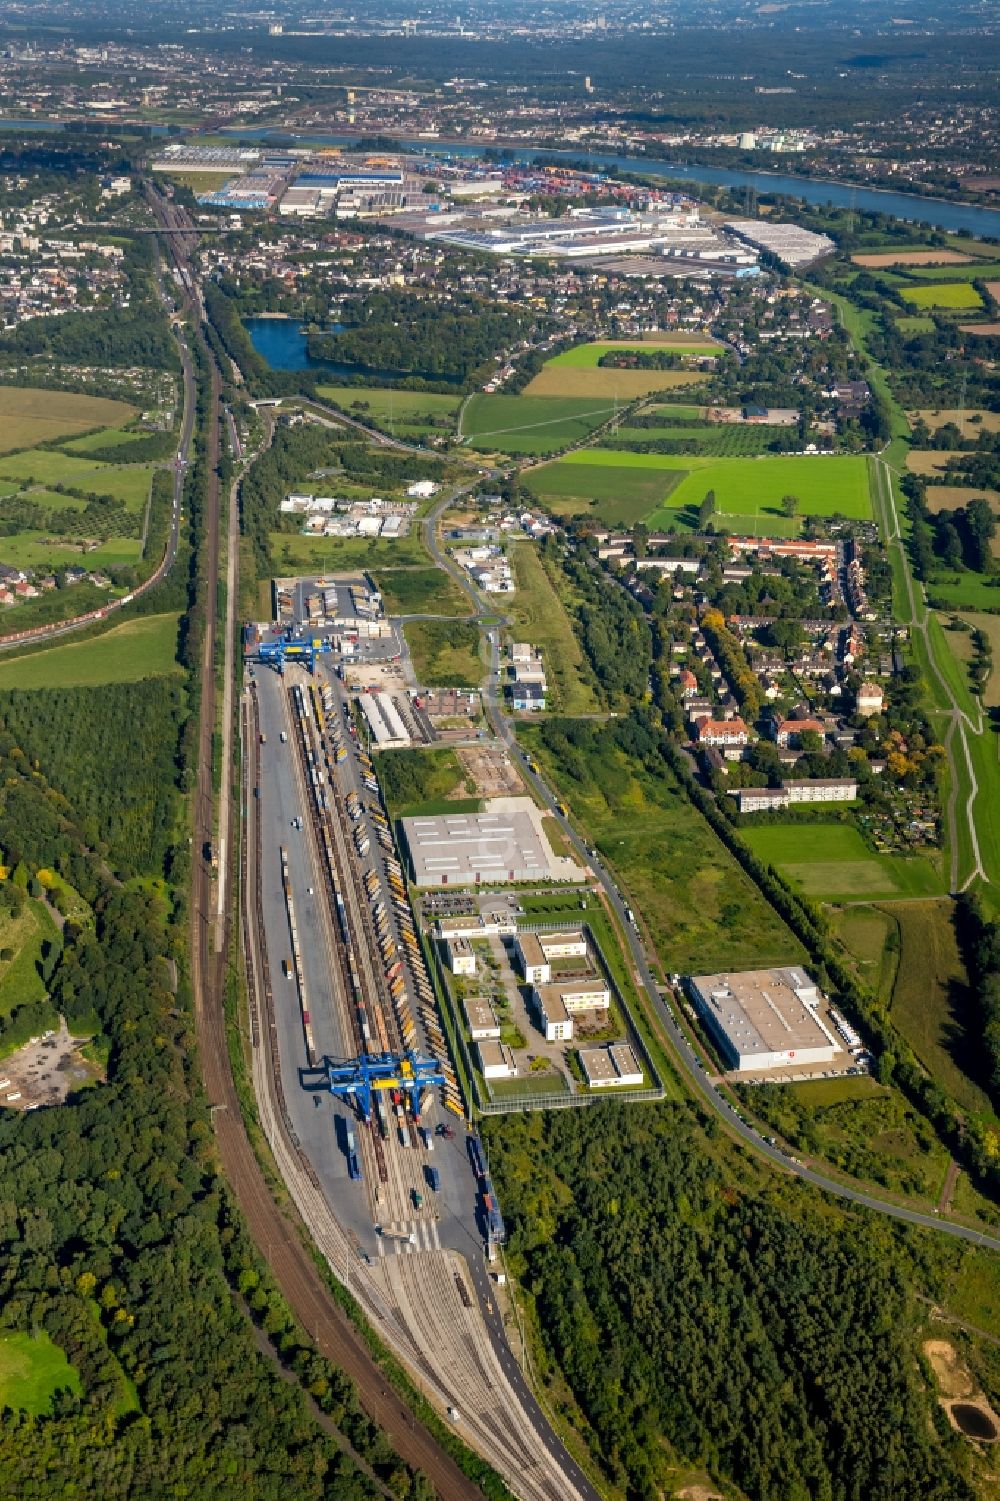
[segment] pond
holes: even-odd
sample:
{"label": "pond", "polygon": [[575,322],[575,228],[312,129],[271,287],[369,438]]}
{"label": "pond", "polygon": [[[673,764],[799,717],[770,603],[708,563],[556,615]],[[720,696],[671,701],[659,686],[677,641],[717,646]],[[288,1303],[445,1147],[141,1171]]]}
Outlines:
{"label": "pond", "polygon": [[[309,354],[305,326],[293,318],[258,316],[243,320],[254,349],[273,369],[285,371],[315,371],[333,379],[363,376],[379,381],[396,382],[418,373],[316,359]],[[326,332],[341,332],[345,325],[333,324]],[[439,375],[428,377],[436,382],[448,379]]]}
{"label": "pond", "polygon": [[990,1414],[977,1405],[966,1402],[956,1402],[951,1405],[951,1414],[961,1431],[969,1437],[983,1441],[995,1441],[998,1436],[997,1427]]}

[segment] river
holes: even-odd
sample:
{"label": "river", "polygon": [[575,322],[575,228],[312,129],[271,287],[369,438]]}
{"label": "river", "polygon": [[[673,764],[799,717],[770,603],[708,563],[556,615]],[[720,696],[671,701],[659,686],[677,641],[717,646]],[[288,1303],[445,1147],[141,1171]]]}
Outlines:
{"label": "river", "polygon": [[[954,233],[984,238],[1000,238],[1000,210],[794,175],[671,162],[652,158],[597,154],[580,150],[533,149],[510,146],[508,159],[520,163],[563,159],[569,162],[584,161],[596,171],[636,172],[705,185],[752,188],[761,194],[778,193],[821,205],[829,203],[865,212],[880,213]],[[255,130],[228,126],[227,131],[243,140],[263,142],[289,140],[315,145],[356,146],[358,138],[339,134],[295,133],[273,129]],[[434,145],[423,139],[402,138],[394,143],[397,148],[443,159],[483,157],[484,147],[453,143]]]}

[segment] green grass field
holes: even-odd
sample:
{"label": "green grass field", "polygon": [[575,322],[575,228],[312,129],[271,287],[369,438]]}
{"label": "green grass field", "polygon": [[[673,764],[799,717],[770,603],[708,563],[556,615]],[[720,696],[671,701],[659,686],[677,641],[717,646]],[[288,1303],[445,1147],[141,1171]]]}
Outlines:
{"label": "green grass field", "polygon": [[878,907],[853,905],[842,909],[834,914],[833,921],[834,930],[847,949],[856,968],[860,979],[876,993],[883,1004],[888,1004],[896,974],[899,947],[898,932],[895,922],[888,912]]}
{"label": "green grass field", "polygon": [[135,415],[134,409],[125,403],[111,399],[42,389],[1,385],[0,390],[0,452],[6,452],[104,427],[123,423]]}
{"label": "green grass field", "polygon": [[361,388],[324,385],[317,388],[317,397],[333,404],[348,414],[372,421],[379,427],[401,436],[423,436],[429,433],[449,434],[452,430],[461,401],[459,396],[370,387]]}
{"label": "green grass field", "polygon": [[470,615],[470,601],[449,574],[435,566],[424,568],[402,569],[380,566],[374,576],[383,596],[385,612],[390,615],[417,614]]}
{"label": "green grass field", "polygon": [[94,568],[118,563],[135,564],[142,556],[141,538],[112,538],[95,549],[84,552],[80,543],[56,541],[49,534],[35,531],[25,531],[14,536],[0,538],[0,560],[11,566],[29,568],[56,568],[64,564]]}
{"label": "green grass field", "polygon": [[314,538],[299,534],[271,532],[270,541],[274,575],[281,576],[297,573],[331,573],[387,567],[425,567],[430,560],[420,534],[417,530],[395,541],[358,538]]}
{"label": "green grass field", "polygon": [[976,1111],[990,1108],[987,1096],[969,1075],[976,1067],[977,1040],[965,1030],[965,1020],[975,1007],[958,946],[954,925],[954,904],[948,899],[886,906],[885,911],[893,919],[899,934],[900,959],[891,997],[891,1018],[925,1067],[964,1108]]}
{"label": "green grass field", "polygon": [[140,432],[130,432],[119,429],[105,429],[65,443],[61,446],[64,451],[86,457],[93,450],[116,448],[126,449],[137,441],[141,441],[148,435]]}
{"label": "green grass field", "polygon": [[527,640],[543,650],[548,684],[548,708],[571,715],[596,712],[599,708],[578,640],[569,617],[540,560],[537,548],[532,542],[522,542],[511,546],[511,558],[518,591],[504,606],[513,620],[512,634],[519,639]]}
{"label": "green grass field", "polygon": [[933,896],[942,892],[942,877],[930,860],[920,856],[882,855],[871,852],[856,829],[847,823],[814,824],[802,825],[774,825],[744,828],[741,833],[758,857],[775,866],[791,883],[808,896],[829,902],[894,898],[900,896]]}
{"label": "green grass field", "polygon": [[950,612],[965,610],[974,611],[987,611],[1000,607],[1000,581],[972,571],[963,572],[933,579],[927,586],[927,597],[932,606]]}
{"label": "green grass field", "polygon": [[977,310],[983,307],[982,300],[975,288],[963,282],[949,282],[929,285],[925,287],[914,287],[908,284],[902,287],[902,293],[906,301],[917,307],[950,310]]}
{"label": "green grass field", "polygon": [[1000,266],[995,262],[980,262],[968,265],[957,265],[909,267],[909,274],[921,281],[932,282],[970,282],[974,280],[991,280],[1000,276]]}
{"label": "green grass field", "polygon": [[653,777],[617,748],[599,749],[586,737],[573,745],[572,776],[545,745],[535,727],[521,726],[517,736],[559,787],[602,858],[618,872],[627,900],[649,928],[663,969],[682,973],[751,968],[767,964],[801,962],[804,956],[799,944],[666,771]]}
{"label": "green grass field", "polygon": [[[583,497],[590,501],[637,501],[653,494],[656,477],[682,476],[643,518],[637,515],[614,517],[622,521],[645,519],[652,528],[681,519],[692,525],[707,490],[715,491],[717,512],[736,517],[782,520],[781,498],[790,493],[799,497],[799,515],[831,515],[835,513],[867,519],[871,514],[867,459],[853,456],[776,456],[742,459],[716,459],[697,456],[630,453],[597,448],[574,453],[527,476],[529,486],[539,497]],[[613,519],[602,507],[591,506],[604,520]],[[616,471],[609,479],[603,471]]]}
{"label": "green grass field", "polygon": [[89,640],[64,644],[31,655],[13,659],[0,658],[0,690],[13,688],[90,687],[108,683],[137,681],[143,678],[177,672],[176,651],[179,616],[176,612],[138,617]]}
{"label": "green grass field", "polygon": [[590,513],[605,524],[630,526],[644,519],[665,502],[672,489],[681,483],[687,471],[679,467],[673,471],[656,467],[618,466],[601,462],[594,464],[570,464],[569,457],[524,475],[524,482],[546,507],[558,516],[564,516]]}
{"label": "green grass field", "polygon": [[100,464],[57,451],[37,449],[0,458],[0,473],[3,477],[46,486],[61,484],[96,494],[112,496],[121,500],[132,511],[141,512],[147,504],[153,470],[149,465],[120,466]]}
{"label": "green grass field", "polygon": [[530,454],[544,454],[584,441],[600,426],[614,417],[615,405],[611,399],[568,398],[478,394],[472,397],[462,415],[462,432],[470,438],[470,446],[481,450]]}
{"label": "green grass field", "polygon": [[67,1389],[78,1395],[83,1389],[78,1371],[69,1362],[63,1350],[43,1332],[31,1334],[11,1331],[0,1334],[0,1406],[27,1412],[40,1418],[50,1412],[52,1398],[57,1391]]}
{"label": "green grass field", "polygon": [[907,336],[933,332],[935,326],[932,318],[926,316],[915,315],[911,316],[898,316],[895,320],[895,325],[899,332]]}
{"label": "green grass field", "polygon": [[484,671],[479,649],[480,639],[478,627],[472,622],[419,621],[406,624],[403,628],[418,682],[425,687],[479,687]]}
{"label": "green grass field", "polygon": [[0,1014],[8,1015],[18,1006],[45,999],[47,994],[38,969],[44,944],[56,936],[57,927],[44,901],[27,899],[19,917],[14,918],[7,912],[0,919],[0,948],[12,948],[15,956],[9,961],[0,961]]}
{"label": "green grass field", "polygon": [[712,339],[695,335],[679,335],[671,338],[645,340],[618,340],[597,342],[580,345],[556,355],[547,362],[550,367],[585,368],[597,368],[604,357],[610,353],[625,351],[638,351],[651,352],[661,350],[681,356],[690,354],[707,355],[720,351],[721,347]]}

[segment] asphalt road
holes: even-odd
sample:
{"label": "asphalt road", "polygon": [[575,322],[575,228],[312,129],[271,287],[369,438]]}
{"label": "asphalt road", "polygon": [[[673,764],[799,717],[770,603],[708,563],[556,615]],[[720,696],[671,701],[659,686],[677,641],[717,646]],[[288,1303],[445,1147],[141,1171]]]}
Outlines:
{"label": "asphalt road", "polygon": [[[640,937],[626,916],[626,905],[613,876],[558,811],[558,799],[541,776],[529,768],[498,693],[500,666],[499,631],[492,629],[491,634],[490,673],[483,693],[485,710],[496,734],[507,746],[520,767],[521,774],[560,820],[563,832],[585,864],[589,865],[621,922],[634,968],[669,1038],[679,1064],[693,1090],[724,1124],[759,1156],[768,1159],[774,1166],[840,1199],[915,1226],[945,1234],[992,1251],[1000,1251],[1000,1236],[939,1218],[937,1214],[913,1210],[835,1180],[791,1158],[764,1139],[756,1129],[744,1121],[708,1077],[672,1010],[660,993]],[[456,496],[452,495],[440,502],[425,518],[426,543],[436,562],[458,582],[473,603],[477,615],[498,619],[496,607],[484,606],[467,577],[438,547],[436,532],[438,518]]]}

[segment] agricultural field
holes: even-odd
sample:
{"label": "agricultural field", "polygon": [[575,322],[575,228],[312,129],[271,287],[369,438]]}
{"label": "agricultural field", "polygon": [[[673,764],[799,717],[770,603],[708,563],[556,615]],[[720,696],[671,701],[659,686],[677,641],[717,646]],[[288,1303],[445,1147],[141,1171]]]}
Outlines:
{"label": "agricultural field", "polygon": [[652,349],[663,349],[681,356],[691,355],[702,356],[715,354],[723,348],[716,341],[707,336],[676,334],[643,339],[621,340],[611,340],[578,345],[555,356],[547,362],[548,366],[559,368],[597,368],[606,355],[622,351],[648,351]]}
{"label": "agricultural field", "polygon": [[555,366],[549,361],[524,390],[527,397],[606,398],[625,402],[657,392],[695,387],[709,380],[707,373],[685,370],[628,370],[581,366]]}
{"label": "agricultural field", "polygon": [[97,463],[60,452],[37,449],[0,458],[0,477],[45,487],[60,485],[118,499],[131,511],[139,513],[145,508],[149,494],[153,470],[151,465],[120,466]]}
{"label": "agricultural field", "polygon": [[0,1335],[0,1406],[42,1417],[51,1412],[52,1399],[58,1391],[65,1390],[78,1395],[83,1388],[78,1371],[69,1362],[63,1350],[42,1331],[30,1333],[6,1331]]}
{"label": "agricultural field", "polygon": [[418,683],[424,687],[479,687],[484,670],[480,650],[480,637],[478,628],[473,622],[423,621],[406,623],[403,628]]}
{"label": "agricultural field", "polygon": [[599,708],[579,643],[569,617],[543,566],[536,547],[531,542],[520,542],[511,547],[510,555],[517,586],[517,593],[505,603],[505,608],[512,621],[511,634],[518,639],[526,640],[543,650],[548,684],[547,704],[549,708],[569,715],[595,713]]}
{"label": "agricultural field", "polygon": [[[573,734],[570,767],[554,753],[538,727],[519,726],[518,738],[562,789],[572,811],[602,856],[617,872],[628,902],[640,912],[652,935],[661,964],[666,971],[698,972],[802,961],[804,955],[799,943],[735,862],[665,768],[654,778],[608,741],[611,733],[594,726],[590,737]],[[581,721],[554,720],[547,726],[546,737],[564,725],[569,731]]]}
{"label": "agricultural field", "polygon": [[887,904],[884,910],[894,919],[899,935],[899,962],[891,997],[890,1015],[893,1022],[911,1046],[923,1065],[964,1108],[978,1111],[988,1107],[988,1099],[975,1081],[978,1047],[974,1033],[964,1030],[972,1002],[954,928],[954,904],[948,899],[927,902]]}
{"label": "agricultural field", "polygon": [[472,397],[462,415],[461,430],[471,447],[482,450],[534,455],[553,452],[586,440],[599,427],[613,418],[616,409],[613,401],[592,399],[479,394]]}
{"label": "agricultural field", "polygon": [[526,473],[523,478],[526,485],[548,509],[558,516],[568,516],[590,513],[605,524],[629,527],[644,519],[666,500],[672,490],[684,479],[686,471],[682,466],[672,469],[609,464],[603,461],[620,457],[604,451],[599,463],[571,464],[568,458]]}
{"label": "agricultural field", "polygon": [[[996,513],[1000,514],[1000,491],[988,489],[957,486],[932,485],[927,488],[927,508],[932,514],[964,508],[972,498],[986,498]],[[994,551],[998,540],[994,537],[993,541]]]}
{"label": "agricultural field", "polygon": [[1000,337],[1000,320],[991,322],[980,322],[972,324],[960,324],[959,328],[963,332],[983,337],[995,338]]}
{"label": "agricultural field", "polygon": [[317,388],[317,397],[331,403],[349,415],[355,415],[400,437],[423,438],[431,435],[448,436],[453,432],[461,400],[459,396],[371,387],[343,387],[324,385]]}
{"label": "agricultural field", "polygon": [[982,300],[973,286],[961,282],[952,282],[916,287],[908,284],[902,287],[903,299],[917,307],[961,311],[979,309],[983,306]]}
{"label": "agricultural field", "polygon": [[176,662],[179,616],[176,612],[137,617],[88,640],[67,643],[25,656],[9,659],[0,656],[0,690],[16,688],[93,687],[108,683],[131,682],[181,671]]}
{"label": "agricultural field", "polygon": [[[767,453],[775,439],[787,438],[788,429],[777,425],[728,423],[690,424],[685,426],[669,427],[620,427],[613,437],[609,434],[601,444],[616,452],[622,444],[647,449],[656,444],[670,442],[696,445],[695,454],[707,457],[753,457]],[[685,458],[689,455],[682,450],[677,456]]]}
{"label": "agricultural field", "polygon": [[430,559],[418,531],[413,531],[398,540],[358,538],[315,537],[283,532],[270,532],[270,547],[275,577],[300,573],[348,572],[358,569],[370,569],[378,571],[380,567],[425,567]]}
{"label": "agricultural field", "polygon": [[949,282],[970,282],[996,276],[1000,270],[1000,266],[994,263],[986,263],[978,262],[959,267],[935,267],[929,266],[913,269],[911,275],[922,282],[934,283]]}
{"label": "agricultural field", "polygon": [[451,576],[436,566],[423,568],[401,568],[379,567],[374,577],[383,596],[385,612],[390,615],[419,614],[466,615],[470,614],[470,602]]}
{"label": "agricultural field", "polygon": [[888,899],[903,896],[933,896],[942,892],[942,877],[929,859],[921,856],[883,855],[872,852],[854,827],[847,823],[770,825],[742,828],[742,835],[758,857],[775,866],[789,882],[807,896],[831,903],[859,900]]}
{"label": "agricultural field", "polygon": [[0,452],[5,453],[65,437],[69,438],[96,428],[121,425],[136,415],[135,409],[123,402],[73,393],[0,385]]}
{"label": "agricultural field", "polygon": [[861,254],[852,256],[852,263],[870,269],[880,269],[897,265],[910,267],[919,266],[963,265],[970,263],[970,256],[953,251],[944,250],[900,250],[902,251]]}

